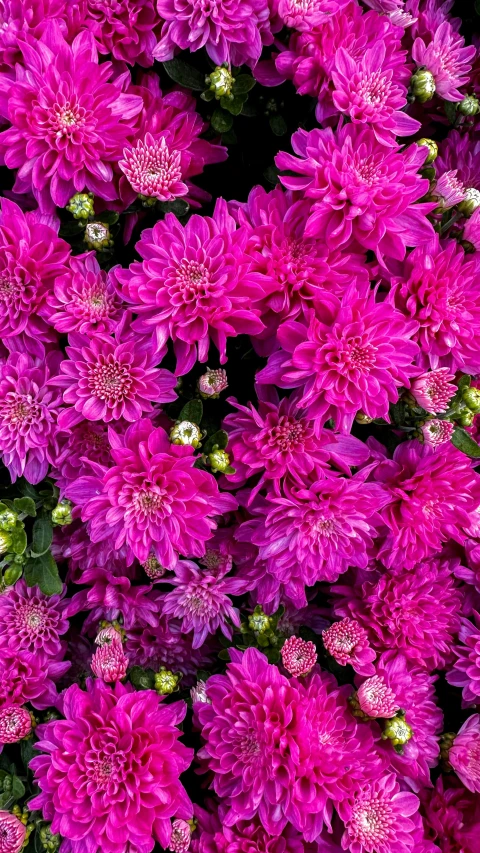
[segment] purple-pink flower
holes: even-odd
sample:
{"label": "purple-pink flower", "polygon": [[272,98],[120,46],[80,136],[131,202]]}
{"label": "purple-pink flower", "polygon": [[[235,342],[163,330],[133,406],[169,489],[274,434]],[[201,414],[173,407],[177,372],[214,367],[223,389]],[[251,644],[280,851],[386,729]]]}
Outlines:
{"label": "purple-pink flower", "polygon": [[463,724],[455,738],[448,754],[448,761],[466,788],[474,793],[480,793],[480,714],[473,714]]}
{"label": "purple-pink flower", "polygon": [[57,276],[53,285],[53,289],[46,294],[47,307],[44,312],[44,316],[53,327],[61,334],[78,332],[89,337],[94,337],[98,334],[112,333],[120,321],[121,300],[113,277],[101,270],[93,251],[83,255],[70,257],[69,266],[62,275]]}
{"label": "purple-pink flower", "polygon": [[153,51],[156,45],[160,26],[160,19],[157,13],[155,0],[110,0],[106,3],[95,0],[79,0],[79,11],[85,27],[94,35],[99,52],[103,54],[111,53],[114,59],[147,67],[153,64]]}
{"label": "purple-pink flower", "polygon": [[471,69],[471,64],[476,54],[476,48],[472,45],[466,48],[464,39],[456,32],[449,21],[445,20],[437,28],[428,46],[422,38],[416,38],[412,48],[412,56],[418,67],[424,67],[433,74],[437,93],[447,101],[461,101],[464,95],[458,90],[469,82],[468,73]]}
{"label": "purple-pink flower", "polygon": [[394,773],[360,785],[356,792],[339,806],[339,813],[345,825],[345,832],[342,838],[342,848],[355,853],[408,853],[414,848],[414,835],[415,823],[410,819],[418,810],[420,803],[418,798],[412,792],[402,791]]}
{"label": "purple-pink flower", "polygon": [[458,636],[459,643],[454,648],[456,659],[453,667],[447,672],[446,677],[448,682],[462,689],[462,696],[465,704],[480,704],[480,616],[477,611],[473,611],[474,620],[462,618]]}
{"label": "purple-pink flower", "polygon": [[7,589],[0,597],[0,649],[11,648],[32,653],[41,658],[45,656],[50,659],[62,659],[67,644],[61,639],[70,626],[64,615],[66,605],[64,598],[66,591],[65,586],[61,595],[45,596],[38,587],[28,587],[22,578],[12,587]]}

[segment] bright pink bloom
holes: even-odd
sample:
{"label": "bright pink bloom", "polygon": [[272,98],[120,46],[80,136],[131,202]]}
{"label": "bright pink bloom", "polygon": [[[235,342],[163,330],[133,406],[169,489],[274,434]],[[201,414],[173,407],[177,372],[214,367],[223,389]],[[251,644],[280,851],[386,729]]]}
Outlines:
{"label": "bright pink bloom", "polygon": [[282,662],[284,667],[290,675],[297,677],[308,675],[317,662],[317,654],[315,646],[312,641],[305,641],[298,637],[292,636],[286,640],[281,649]]}
{"label": "bright pink bloom", "polygon": [[[207,802],[208,808],[212,810],[207,811],[195,804],[194,811],[197,824],[196,830],[192,837],[191,846],[193,853],[248,853],[262,853],[313,853],[317,848],[317,844],[311,845],[288,823],[280,835],[272,836],[266,831],[258,817],[253,820],[238,821],[234,826],[227,826],[224,819],[227,809],[223,802],[218,805],[218,812],[213,802]],[[330,848],[323,847],[323,843],[318,845],[322,853],[330,853]],[[340,853],[337,847],[336,853]]]}
{"label": "bright pink bloom", "polygon": [[420,38],[416,38],[412,50],[412,57],[419,67],[423,66],[434,75],[437,94],[448,101],[461,101],[464,96],[458,89],[468,84],[469,80],[468,74],[471,69],[471,64],[476,54],[476,50],[474,46],[465,47],[465,40],[453,28],[449,21],[443,21],[435,31],[432,39],[428,45]]}
{"label": "bright pink bloom", "polygon": [[[83,421],[65,433],[57,434],[58,449],[50,475],[55,481],[61,492],[62,496],[69,483],[86,474],[92,473],[90,462],[109,465],[111,461],[110,445],[108,439],[108,428],[107,424],[88,421]],[[69,531],[69,539],[74,532],[70,526]],[[121,424],[117,422],[116,429]],[[124,428],[128,427],[127,421]]]}
{"label": "bright pink bloom", "polygon": [[20,651],[25,651],[57,659],[63,657],[66,644],[59,638],[68,631],[69,624],[63,613],[66,605],[64,598],[66,587],[61,595],[44,595],[37,586],[29,587],[22,578],[0,595],[0,649],[15,648]]}
{"label": "bright pink bloom", "polygon": [[449,683],[463,689],[462,696],[464,704],[480,704],[480,615],[475,609],[473,613],[474,621],[465,618],[461,619],[461,626],[458,632],[459,644],[453,648],[457,659],[452,669],[446,673],[446,678]]}
{"label": "bright pink bloom", "polygon": [[423,442],[430,447],[436,448],[450,441],[452,437],[455,428],[453,423],[448,421],[437,419],[428,420],[421,428],[421,432],[423,437]]}
{"label": "bright pink bloom", "polygon": [[263,325],[259,319],[259,311],[250,306],[264,294],[261,288],[244,280],[247,267],[243,254],[247,235],[244,229],[237,230],[234,219],[228,214],[225,202],[220,198],[215,207],[213,217],[192,216],[184,227],[173,214],[169,214],[152,229],[145,229],[136,249],[143,259],[143,263],[133,263],[128,270],[116,269],[117,278],[124,287],[124,295],[139,317],[132,325],[135,330],[145,333],[156,331],[158,351],[163,351],[169,337],[173,340],[175,354],[177,358],[177,375],[185,374],[192,368],[196,360],[207,362],[210,341],[214,343],[219,351],[221,364],[226,361],[226,339],[245,333],[255,335],[262,331]]}
{"label": "bright pink bloom", "polygon": [[189,188],[182,180],[181,152],[177,150],[170,151],[164,137],[156,141],[148,132],[144,141],[138,140],[134,148],[125,148],[124,153],[124,159],[118,163],[134,191],[148,198],[155,198],[163,202],[188,194]]}
{"label": "bright pink bloom", "polygon": [[176,853],[185,853],[189,849],[191,837],[191,830],[189,824],[185,821],[181,819],[176,819],[172,824],[172,829],[168,849]]}
{"label": "bright pink bloom", "polygon": [[228,384],[226,371],[223,369],[218,369],[212,370],[207,367],[206,373],[201,375],[198,381],[198,388],[202,397],[207,398],[214,398],[218,397],[220,393],[228,388]]}
{"label": "bright pink bloom", "polygon": [[405,4],[405,0],[365,0],[365,5],[381,14],[386,15],[395,26],[407,28],[412,25],[416,20],[409,11],[406,11]]}
{"label": "bright pink bloom", "polygon": [[0,454],[13,482],[19,477],[24,475],[33,485],[39,482],[47,475],[49,462],[55,456],[55,446],[54,442],[58,416],[62,408],[61,393],[50,386],[51,376],[58,372],[61,356],[60,351],[51,351],[42,359],[33,357],[25,353],[12,352],[6,362],[0,366]]}
{"label": "bright pink bloom", "polygon": [[418,810],[420,803],[418,797],[411,793],[402,791],[394,774],[390,774],[365,783],[355,793],[339,806],[339,813],[345,825],[345,830],[342,840],[342,848],[353,853],[410,853],[414,848],[414,835],[415,823],[410,819]]}
{"label": "bright pink bloom", "polygon": [[148,596],[152,585],[137,585],[132,583],[126,574],[117,577],[106,567],[101,568],[88,568],[83,571],[80,579],[82,584],[89,587],[73,595],[67,605],[67,615],[73,615],[82,610],[89,610],[88,615],[84,623],[83,629],[86,633],[97,628],[98,623],[103,620],[110,622],[120,620],[123,626],[127,629],[144,625],[156,626],[157,618],[158,604]]}
{"label": "bright pink bloom", "polygon": [[466,241],[472,244],[472,245],[477,252],[480,251],[480,208],[477,208],[469,219],[465,223],[462,238]]}
{"label": "bright pink bloom", "polygon": [[466,196],[466,188],[457,175],[457,169],[441,173],[436,180],[434,194],[438,199],[439,205],[442,210],[447,210],[455,206],[465,200]]}
{"label": "bright pink bloom", "polygon": [[399,709],[399,705],[395,693],[386,685],[382,676],[375,675],[366,679],[358,689],[357,696],[360,707],[363,712],[370,717],[390,718],[394,716]]}
{"label": "bright pink bloom", "polygon": [[132,65],[136,64],[146,67],[153,65],[153,50],[156,46],[160,23],[160,19],[157,13],[155,0],[109,0],[105,3],[100,0],[80,0],[80,9],[79,14],[85,27],[94,35],[99,52],[103,54],[111,53],[114,58],[128,63]]}
{"label": "bright pink bloom", "polygon": [[24,843],[26,835],[26,827],[17,816],[7,811],[0,810],[0,853],[20,853]]}
{"label": "bright pink bloom", "polygon": [[54,230],[37,211],[25,213],[10,200],[2,197],[0,220],[0,335],[2,339],[19,336],[24,331],[30,336],[46,340],[52,338],[42,316],[48,294],[52,292],[57,278],[66,272],[70,249],[67,243],[58,237]]}
{"label": "bright pink bloom", "polygon": [[18,705],[7,705],[0,708],[0,743],[15,743],[29,735],[32,730],[32,721],[31,716],[28,710]]}
{"label": "bright pink bloom", "polygon": [[475,793],[480,793],[480,714],[474,714],[467,719],[460,729],[449,751],[448,760],[456,773],[467,789]]}
{"label": "bright pink bloom", "polygon": [[47,305],[45,316],[58,332],[63,334],[75,331],[92,338],[99,333],[112,333],[119,323],[121,302],[113,277],[101,270],[95,256],[95,252],[90,252],[84,255],[70,257],[69,268],[65,270],[64,274],[56,277],[53,288],[47,295]]}
{"label": "bright pink bloom", "polygon": [[91,339],[72,331],[69,337],[70,346],[66,347],[68,359],[60,363],[62,374],[51,383],[64,389],[63,399],[67,407],[59,417],[58,425],[61,430],[69,429],[78,424],[83,420],[107,422],[124,418],[128,422],[137,421],[146,412],[151,412],[155,402],[171,402],[178,398],[175,391],[176,379],[170,371],[156,368],[158,357],[150,342],[124,337],[119,330],[114,338],[98,333]]}
{"label": "bright pink bloom", "polygon": [[452,128],[446,138],[439,145],[439,154],[435,162],[436,173],[440,175],[447,171],[456,170],[459,179],[465,187],[480,189],[480,167],[478,154],[479,144],[474,134],[460,132]]}
{"label": "bright pink bloom", "polygon": [[354,619],[346,617],[338,622],[334,622],[330,627],[322,632],[323,643],[328,653],[342,666],[350,664],[356,672],[362,675],[372,675],[376,672],[373,663],[376,656],[375,651],[371,648],[366,630]]}
{"label": "bright pink bloom", "polygon": [[381,263],[384,256],[402,260],[405,256],[407,247],[421,245],[433,237],[433,228],[426,216],[434,207],[433,203],[418,203],[429,189],[429,183],[417,173],[426,156],[421,146],[413,145],[401,153],[398,146],[387,147],[379,142],[371,128],[350,123],[335,132],[331,129],[306,131],[301,129],[292,135],[292,146],[297,157],[281,151],[276,158],[278,169],[293,171],[295,176],[281,176],[283,185],[292,190],[303,190],[307,198],[314,200],[304,233],[308,237],[322,237],[328,243],[341,246],[355,240],[364,248],[374,251]]}
{"label": "bright pink bloom", "polygon": [[123,94],[118,84],[111,83],[112,69],[110,62],[99,65],[93,35],[84,31],[75,38],[71,46],[65,41],[58,26],[50,25],[40,41],[21,44],[22,55],[29,68],[27,76],[21,65],[15,67],[15,77],[4,75],[0,81],[0,111],[13,125],[0,134],[0,153],[9,169],[19,169],[14,191],[20,193],[33,192],[42,210],[50,211],[56,205],[63,208],[72,196],[86,188],[105,200],[117,198],[113,180],[112,164],[118,162],[129,133],[131,121],[141,109],[141,99],[133,95]]}
{"label": "bright pink bloom", "polygon": [[24,41],[26,35],[32,36],[36,39],[39,39],[52,20],[56,21],[66,34],[70,11],[69,4],[63,0],[2,0],[1,7],[1,13],[2,25],[0,31],[0,65],[13,68],[17,62],[22,62],[20,43]]}
{"label": "bright pink bloom", "polygon": [[475,853],[478,845],[478,834],[480,822],[480,807],[479,798],[466,789],[455,776],[440,775],[437,779],[434,790],[426,788],[420,792],[425,825],[429,835],[436,844],[442,853]]}
{"label": "bright pink bloom", "polygon": [[125,678],[129,662],[123,651],[122,645],[121,641],[104,642],[95,652],[91,664],[91,668],[94,675],[106,682],[115,682],[120,681]]}
{"label": "bright pink bloom", "polygon": [[125,652],[129,659],[131,666],[140,666],[158,671],[162,666],[173,672],[178,672],[182,674],[182,688],[188,687],[196,683],[198,670],[211,670],[218,655],[218,645],[207,640],[200,649],[192,649],[192,636],[182,633],[178,620],[168,619],[159,614],[155,627],[134,628],[126,630]]}
{"label": "bright pink bloom", "polygon": [[457,391],[457,387],[452,382],[455,377],[450,372],[448,368],[444,367],[423,373],[421,376],[416,377],[411,384],[410,391],[419,406],[429,413],[436,414],[444,413],[447,411],[450,401]]}
{"label": "bright pink bloom", "polygon": [[409,136],[420,130],[421,124],[403,111],[407,103],[407,88],[396,80],[393,69],[388,65],[386,45],[379,41],[375,46],[365,51],[360,60],[354,58],[341,46],[335,56],[336,70],[331,73],[334,85],[333,102],[339,111],[348,115],[354,123],[370,124],[378,141],[384,145],[391,147],[396,147],[396,136]]}
{"label": "bright pink bloom", "polygon": [[341,6],[346,4],[346,0],[276,0],[273,4],[280,19],[288,28],[296,30],[300,32],[308,31],[315,27],[326,22],[330,16],[338,12]]}
{"label": "bright pink bloom", "polygon": [[415,324],[406,320],[388,301],[378,302],[374,291],[367,298],[352,287],[344,295],[342,301],[332,296],[331,304],[311,313],[308,325],[295,321],[287,321],[278,329],[278,339],[282,348],[271,356],[267,366],[257,374],[257,381],[262,384],[275,384],[284,388],[300,388],[302,393],[297,400],[298,409],[304,409],[308,417],[315,420],[317,429],[333,418],[336,430],[349,432],[359,409],[372,418],[382,417],[388,420],[389,404],[398,400],[399,387],[409,385],[409,378],[415,371],[413,363],[418,351],[411,339],[416,330]]}
{"label": "bright pink bloom", "polygon": [[182,702],[166,705],[160,703],[159,697],[153,690],[137,691],[118,683],[112,689],[99,680],[88,681],[86,693],[74,684],[63,695],[63,712],[66,719],[48,723],[39,730],[41,739],[35,747],[44,753],[30,763],[41,792],[31,803],[32,809],[41,809],[45,819],[52,822],[52,832],[58,832],[69,841],[70,853],[81,853],[99,848],[106,853],[123,853],[128,845],[134,844],[140,852],[151,850],[155,839],[166,849],[170,838],[171,818],[178,813],[188,819],[192,813],[191,803],[179,779],[180,774],[188,768],[193,752],[178,741],[180,732],[177,726],[185,717],[186,705]]}
{"label": "bright pink bloom", "polygon": [[234,498],[225,494],[220,495],[215,478],[208,472],[194,468],[193,447],[172,445],[165,431],[160,427],[155,429],[149,420],[142,419],[131,425],[123,437],[110,430],[109,435],[114,463],[110,468],[96,466],[98,474],[81,478],[67,490],[67,496],[82,507],[82,518],[89,521],[89,533],[93,543],[109,538],[117,549],[127,544],[131,555],[144,562],[152,551],[163,566],[173,569],[180,553],[200,557],[205,553],[205,543],[211,536],[216,526],[213,516],[235,509],[237,504]]}
{"label": "bright pink bloom", "polygon": [[70,665],[68,662],[62,663],[51,661],[37,654],[15,651],[10,648],[4,648],[0,657],[0,706],[6,704],[14,704],[21,705],[28,702],[35,708],[42,710],[55,705],[58,697],[54,682],[58,680],[68,669]]}

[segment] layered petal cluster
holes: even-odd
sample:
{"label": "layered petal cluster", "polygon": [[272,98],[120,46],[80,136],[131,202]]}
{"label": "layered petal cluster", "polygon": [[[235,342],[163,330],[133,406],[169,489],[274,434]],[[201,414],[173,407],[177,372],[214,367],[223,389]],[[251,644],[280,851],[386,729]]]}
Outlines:
{"label": "layered petal cluster", "polygon": [[67,644],[60,638],[68,631],[69,624],[65,616],[66,603],[64,599],[67,588],[63,588],[61,595],[45,596],[38,587],[28,587],[23,579],[0,595],[0,649],[14,647],[20,651],[26,651],[36,655],[40,660],[44,656],[50,659],[62,659]]}

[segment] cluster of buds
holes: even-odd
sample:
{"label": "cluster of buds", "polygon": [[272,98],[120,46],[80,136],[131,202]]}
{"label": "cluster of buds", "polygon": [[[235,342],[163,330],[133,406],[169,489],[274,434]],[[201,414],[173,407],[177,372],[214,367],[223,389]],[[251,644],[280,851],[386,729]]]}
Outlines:
{"label": "cluster of buds", "polygon": [[450,771],[452,769],[449,760],[449,754],[451,747],[452,747],[456,737],[456,732],[447,732],[442,734],[440,738],[440,755],[443,766],[446,771]]}
{"label": "cluster of buds", "polygon": [[209,91],[213,92],[215,99],[218,100],[225,97],[232,100],[234,96],[232,91],[235,81],[235,79],[231,73],[226,62],[220,66],[216,66],[213,72],[204,79]]}
{"label": "cluster of buds", "polygon": [[198,381],[198,390],[202,399],[217,399],[222,391],[226,390],[228,386],[226,370],[220,369],[212,370],[207,367],[207,372],[200,377]]}
{"label": "cluster of buds", "polygon": [[114,246],[114,242],[111,236],[109,228],[107,224],[100,222],[92,222],[87,224],[85,231],[84,240],[88,248],[103,251],[111,248]]}
{"label": "cluster of buds", "polygon": [[413,731],[410,725],[406,722],[405,715],[405,711],[400,709],[395,716],[385,721],[383,731],[381,736],[383,740],[390,740],[395,750],[398,754],[402,754],[404,745],[413,737]]}
{"label": "cluster of buds", "polygon": [[72,505],[70,501],[63,498],[52,511],[51,516],[53,525],[58,526],[66,526],[72,523],[73,520],[72,515]]}
{"label": "cluster of buds", "polygon": [[213,473],[231,474],[235,473],[235,469],[230,464],[229,454],[217,445],[214,445],[211,452],[207,456],[207,461]]}
{"label": "cluster of buds", "polygon": [[416,144],[422,147],[425,147],[427,151],[427,155],[423,166],[428,166],[435,161],[438,155],[438,146],[436,142],[432,139],[428,138],[422,138],[418,140]]}
{"label": "cluster of buds", "polygon": [[478,99],[474,94],[470,94],[465,96],[462,101],[458,103],[457,107],[458,111],[461,115],[469,117],[477,115],[480,111],[480,104]]}
{"label": "cluster of buds", "polygon": [[51,826],[48,824],[41,824],[43,825],[37,826],[36,835],[44,850],[48,853],[56,853],[59,849],[62,840],[60,834],[53,834],[51,831]]}
{"label": "cluster of buds", "polygon": [[162,566],[154,554],[150,554],[150,555],[144,563],[142,563],[142,567],[150,580],[154,582],[160,579],[164,576],[166,572],[166,568]]}
{"label": "cluster of buds", "polygon": [[203,436],[202,432],[197,424],[186,420],[183,420],[176,423],[170,431],[170,441],[176,445],[191,446],[196,449],[201,446],[201,440]]}
{"label": "cluster of buds", "polygon": [[182,676],[181,673],[174,673],[162,666],[159,671],[160,672],[155,673],[154,682],[155,689],[159,695],[167,695],[171,694],[179,689],[179,684]]}
{"label": "cluster of buds", "polygon": [[262,650],[270,661],[276,664],[280,658],[280,649],[285,640],[285,634],[282,635],[278,628],[278,624],[280,619],[283,614],[283,607],[271,615],[267,615],[259,604],[248,617],[246,621],[242,621],[240,628],[244,645],[256,647]]}
{"label": "cluster of buds", "polygon": [[83,193],[77,193],[70,199],[66,209],[73,215],[74,219],[81,220],[87,220],[94,215],[94,195],[90,192],[85,192]]}
{"label": "cluster of buds", "polygon": [[17,512],[6,506],[2,504],[2,508],[0,511],[0,531],[9,533],[13,531],[17,524],[18,520],[18,516]]}

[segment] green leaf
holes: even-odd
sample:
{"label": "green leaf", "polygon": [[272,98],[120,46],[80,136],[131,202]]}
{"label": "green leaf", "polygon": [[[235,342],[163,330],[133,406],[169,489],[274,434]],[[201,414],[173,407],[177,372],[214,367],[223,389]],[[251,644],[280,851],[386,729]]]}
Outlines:
{"label": "green leaf", "polygon": [[35,502],[32,497],[14,498],[14,505],[17,512],[21,512],[25,513],[29,516],[34,517],[36,516],[36,507]]}
{"label": "green leaf", "polygon": [[53,536],[53,530],[51,521],[47,516],[43,516],[36,519],[33,526],[33,539],[31,551],[32,557],[38,557],[43,555],[49,550]]}
{"label": "green leaf", "polygon": [[228,442],[228,434],[223,430],[219,430],[212,435],[212,436],[208,438],[204,445],[203,449],[203,453],[206,454],[211,453],[215,444],[221,449],[226,449]]}
{"label": "green leaf", "polygon": [[237,144],[238,140],[237,136],[234,129],[222,134],[222,144],[227,145],[232,145]]}
{"label": "green leaf", "polygon": [[460,427],[456,427],[451,439],[453,445],[468,456],[472,458],[480,458],[480,447],[474,440],[469,433]]}
{"label": "green leaf", "polygon": [[450,123],[450,124],[454,124],[456,119],[457,113],[457,107],[456,103],[444,100],[443,105],[445,114]]}
{"label": "green leaf", "polygon": [[230,114],[219,108],[217,108],[214,112],[211,118],[211,125],[213,129],[219,133],[223,133],[227,132],[232,129],[233,123],[233,116]]}
{"label": "green leaf", "polygon": [[25,787],[22,782],[18,777],[14,775],[12,779],[12,797],[16,800],[21,799],[25,794]]}
{"label": "green leaf", "polygon": [[258,115],[258,111],[255,105],[245,100],[241,113],[242,116],[250,118],[250,117],[254,117]]}
{"label": "green leaf", "polygon": [[17,555],[22,555],[26,549],[27,545],[27,538],[25,530],[22,522],[18,522],[10,534],[11,538],[11,545],[10,547],[12,552]]}
{"label": "green leaf", "polygon": [[457,385],[459,391],[462,391],[471,386],[471,376],[467,374],[463,374],[460,378]]}
{"label": "green leaf", "polygon": [[22,495],[30,497],[34,500],[38,500],[38,494],[35,488],[22,477],[21,479],[17,481],[18,490]]}
{"label": "green leaf", "polygon": [[28,768],[31,760],[35,757],[34,743],[32,738],[21,740],[20,745],[20,749],[22,762],[25,768]]}
{"label": "green leaf", "polygon": [[104,223],[110,226],[114,225],[118,222],[119,218],[119,214],[114,211],[110,211],[106,210],[95,216],[96,221]]}
{"label": "green leaf", "polygon": [[263,177],[271,184],[275,186],[279,181],[279,171],[275,165],[271,165],[263,172]]}
{"label": "green leaf", "polygon": [[223,661],[230,661],[230,656],[229,649],[222,649],[218,654],[218,658]]}
{"label": "green leaf", "polygon": [[154,689],[155,681],[155,674],[153,670],[149,669],[145,670],[138,666],[133,666],[128,674],[131,682],[136,688],[141,690],[150,689]]}
{"label": "green leaf", "polygon": [[215,95],[215,94],[212,90],[208,89],[209,90],[204,91],[200,96],[201,99],[206,102],[210,102],[214,99]]}
{"label": "green leaf", "polygon": [[275,115],[270,117],[269,122],[270,127],[273,133],[277,136],[282,136],[286,134],[288,129],[285,119],[279,115]]}
{"label": "green leaf", "polygon": [[242,95],[246,94],[256,85],[256,81],[251,75],[247,74],[240,74],[235,80],[233,87],[233,95]]}
{"label": "green leaf", "polygon": [[28,586],[33,586],[38,585],[42,592],[46,595],[51,595],[60,593],[62,589],[62,582],[59,576],[57,564],[49,551],[41,556],[27,560],[25,567],[24,576]]}
{"label": "green leaf", "polygon": [[184,200],[180,198],[168,202],[160,203],[159,206],[163,213],[167,213],[172,212],[178,219],[184,216],[188,213],[190,205]]}
{"label": "green leaf", "polygon": [[476,0],[475,5],[474,7],[477,14],[480,15],[480,0]]}
{"label": "green leaf", "polygon": [[59,232],[59,235],[65,238],[79,236],[85,229],[86,223],[78,220],[75,220],[67,222],[61,224]]}
{"label": "green leaf", "polygon": [[182,409],[177,419],[179,422],[186,421],[199,425],[202,419],[203,413],[203,405],[201,400],[193,399],[186,404]]}
{"label": "green leaf", "polygon": [[205,88],[205,75],[193,67],[189,65],[183,60],[177,57],[171,60],[163,62],[163,66],[172,80],[183,87],[202,92]]}
{"label": "green leaf", "polygon": [[223,96],[220,100],[220,104],[222,108],[228,112],[233,115],[238,115],[242,112],[243,106],[246,100],[247,96],[245,95],[240,95],[230,99]]}

